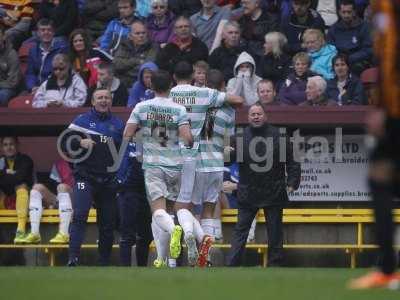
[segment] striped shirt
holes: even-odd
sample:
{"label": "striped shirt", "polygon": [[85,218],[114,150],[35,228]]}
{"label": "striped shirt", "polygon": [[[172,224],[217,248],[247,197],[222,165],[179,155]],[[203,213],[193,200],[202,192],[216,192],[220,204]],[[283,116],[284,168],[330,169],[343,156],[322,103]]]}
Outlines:
{"label": "striped shirt", "polygon": [[218,109],[210,109],[207,113],[206,121],[201,135],[200,148],[200,156],[196,163],[196,171],[203,172],[218,172],[224,170],[224,146],[229,145],[230,137],[234,135],[235,125],[235,110],[227,104]]}
{"label": "striped shirt", "polygon": [[131,114],[127,124],[131,123],[139,125],[142,129],[140,138],[142,139],[143,147],[143,169],[152,168],[162,168],[179,171],[182,167],[182,160],[179,143],[179,126],[189,124],[187,114],[185,108],[181,105],[174,103],[171,99],[166,98],[157,97],[137,104]]}
{"label": "striped shirt", "polygon": [[30,18],[32,18],[34,10],[32,5],[32,1],[30,0],[0,0],[0,8],[5,10],[6,15],[8,16],[16,22],[25,17]]}
{"label": "striped shirt", "polygon": [[191,126],[191,132],[193,137],[194,143],[193,149],[198,149],[199,145],[201,132],[205,123],[206,115],[209,108],[221,107],[225,101],[226,94],[213,89],[197,87],[187,84],[179,85],[171,89],[170,96],[175,103],[185,106]]}

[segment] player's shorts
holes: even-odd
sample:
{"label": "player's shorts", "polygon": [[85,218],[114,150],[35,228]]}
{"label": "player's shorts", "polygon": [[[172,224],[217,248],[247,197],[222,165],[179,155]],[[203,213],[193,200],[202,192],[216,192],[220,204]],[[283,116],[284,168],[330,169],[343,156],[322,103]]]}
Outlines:
{"label": "player's shorts", "polygon": [[44,180],[43,182],[38,182],[44,185],[49,191],[55,195],[57,195],[57,189],[58,183],[55,181],[49,178],[48,180]]}
{"label": "player's shorts", "polygon": [[177,202],[184,203],[191,203],[192,199],[192,196],[194,188],[195,181],[196,165],[196,159],[192,157],[186,157],[183,163],[181,175],[181,185]]}
{"label": "player's shorts", "polygon": [[144,175],[147,197],[150,202],[158,199],[162,197],[171,201],[176,201],[179,191],[180,187],[181,173],[180,171],[173,171],[165,169],[157,168],[149,168],[144,170]]}
{"label": "player's shorts", "polygon": [[191,202],[195,205],[200,205],[206,202],[209,203],[215,203],[218,201],[219,195],[222,189],[223,183],[223,171],[218,172],[195,172],[195,182],[190,202],[187,201],[183,202],[182,199],[178,199],[177,202],[189,203]]}

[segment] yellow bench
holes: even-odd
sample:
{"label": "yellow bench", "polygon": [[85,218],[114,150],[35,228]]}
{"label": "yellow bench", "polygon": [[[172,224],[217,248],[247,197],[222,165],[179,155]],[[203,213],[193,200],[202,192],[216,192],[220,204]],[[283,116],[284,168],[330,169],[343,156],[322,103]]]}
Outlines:
{"label": "yellow bench", "polygon": [[[41,223],[59,223],[59,213],[57,209],[44,209],[42,215]],[[16,211],[14,210],[0,210],[0,223],[17,223],[17,218]],[[89,213],[88,220],[89,223],[95,223],[96,221],[96,211],[95,209],[91,209]]]}
{"label": "yellow bench", "polygon": [[[343,250],[350,255],[350,268],[356,268],[356,255],[364,250],[377,249],[376,245],[364,243],[364,229],[366,224],[371,224],[374,222],[373,211],[369,209],[284,209],[283,214],[283,224],[351,224],[356,226],[356,235],[353,243],[339,244],[283,244],[284,249],[322,249]],[[0,245],[0,249],[26,248],[31,249],[44,249],[49,255],[49,263],[52,267],[55,263],[55,251],[59,249],[63,249],[68,247],[68,245],[13,245],[8,244],[6,245]],[[255,250],[262,255],[262,265],[267,266],[267,255],[268,248],[266,244],[247,244],[246,248]],[[0,223],[16,223],[17,219],[15,210],[0,210]],[[44,210],[42,218],[42,223],[59,223],[58,210]],[[222,223],[237,223],[237,209],[225,209],[222,213]],[[88,222],[91,223],[96,222],[96,212],[93,208],[89,213]],[[395,223],[400,223],[400,208],[393,211]],[[261,223],[265,222],[263,211],[261,209],[257,215],[257,222]],[[215,248],[227,249],[230,248],[230,244],[214,244]],[[83,245],[83,248],[96,248],[97,244]],[[113,246],[118,249],[118,244]],[[395,246],[400,249],[400,244]]]}
{"label": "yellow bench", "polygon": [[[349,244],[284,244],[283,249],[331,249],[335,250],[342,249],[350,255],[350,268],[356,268],[356,255],[364,250],[377,249],[378,245],[368,244],[364,244],[364,233],[365,225],[374,223],[373,209],[323,209],[318,208],[314,209],[284,209],[283,214],[283,224],[351,224],[356,226],[357,233],[354,242]],[[227,209],[223,211],[222,218],[222,223],[237,223],[237,209]],[[263,266],[267,265],[267,245],[262,245],[264,246],[257,249],[259,253],[263,253]],[[265,223],[264,213],[261,209],[257,215],[257,223]],[[393,212],[395,223],[400,223],[400,209],[395,209]],[[394,246],[399,249],[400,245]]]}

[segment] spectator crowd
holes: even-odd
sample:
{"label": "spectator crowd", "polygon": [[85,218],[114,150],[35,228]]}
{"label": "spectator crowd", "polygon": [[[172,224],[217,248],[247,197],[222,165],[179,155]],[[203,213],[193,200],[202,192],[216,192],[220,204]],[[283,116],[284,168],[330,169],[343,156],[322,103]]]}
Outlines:
{"label": "spectator crowd", "polygon": [[[194,85],[205,86],[209,69],[217,69],[222,71],[228,91],[243,96],[246,104],[250,105],[260,100],[267,105],[362,105],[370,103],[360,79],[362,72],[374,65],[368,0],[240,0],[223,1],[211,0],[175,1],[169,0],[78,0],[74,1],[60,0],[20,0],[16,1],[0,0],[0,106],[6,106],[17,95],[30,94],[34,108],[57,107],[77,107],[89,104],[91,95],[96,87],[107,86],[112,92],[114,106],[127,106],[132,108],[139,102],[152,98],[154,94],[151,89],[151,73],[159,69],[168,71],[172,74],[174,66],[181,61],[186,61],[196,66],[197,78]],[[322,77],[318,80],[319,98],[312,101],[308,86],[308,79],[317,76]],[[267,84],[271,96],[261,95]]]}
{"label": "spectator crowd", "polygon": [[[158,73],[168,72],[180,87],[179,80],[174,71],[181,63],[189,65],[184,84],[202,88],[218,83],[215,88],[244,100],[244,104],[263,114],[266,106],[325,106],[366,105],[371,102],[360,78],[361,74],[375,65],[373,54],[368,0],[136,0],[14,0],[0,0],[0,106],[7,107],[19,94],[31,97],[32,108],[94,106],[93,110],[77,118],[68,128],[92,133],[99,125],[96,142],[82,138],[80,147],[88,149],[92,142],[105,147],[103,138],[108,135],[121,144],[123,124],[108,113],[111,106],[135,108],[139,103],[154,98],[159,90],[152,90]],[[58,206],[61,221],[59,231],[50,243],[70,243],[70,265],[77,265],[86,220],[92,200],[96,196],[96,205],[104,214],[99,214],[100,222],[101,264],[108,265],[112,242],[113,204],[105,200],[117,197],[121,215],[121,225],[135,225],[131,215],[142,215],[139,238],[136,242],[131,231],[122,232],[120,245],[122,265],[130,265],[132,243],[139,242],[138,265],[145,265],[148,256],[144,252],[151,240],[149,207],[135,207],[129,202],[128,185],[116,196],[111,177],[93,179],[90,174],[82,171],[75,185],[68,164],[61,161],[54,164],[50,177],[51,185],[39,183],[33,184],[33,161],[18,152],[18,138],[8,137],[2,140],[1,146],[4,157],[0,158],[0,181],[8,179],[12,189],[7,190],[0,185],[0,208],[16,209],[18,226],[14,242],[18,244],[40,243],[39,230],[43,207]],[[237,166],[228,171],[223,186],[224,198],[217,209],[236,206],[234,197],[237,192],[238,173]],[[136,149],[126,151],[121,174],[138,163],[134,157]],[[137,178],[120,179],[140,186],[137,198],[143,197],[144,189],[143,174]],[[72,214],[71,194],[79,198],[80,207],[75,206]],[[214,231],[215,240],[222,239],[220,222]],[[104,164],[104,148],[96,159],[99,165]],[[24,166],[25,177],[15,178],[20,166]],[[27,235],[26,225],[29,212],[32,231]],[[251,211],[247,218],[250,226],[256,211]],[[248,240],[254,240],[254,221]],[[68,230],[70,222],[73,239],[69,240]]]}

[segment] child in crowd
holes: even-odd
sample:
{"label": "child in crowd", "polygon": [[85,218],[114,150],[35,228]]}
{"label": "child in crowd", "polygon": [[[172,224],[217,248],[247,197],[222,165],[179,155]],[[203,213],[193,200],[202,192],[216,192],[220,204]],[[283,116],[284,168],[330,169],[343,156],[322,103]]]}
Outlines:
{"label": "child in crowd", "polygon": [[209,68],[209,66],[207,62],[201,60],[197,62],[193,65],[194,72],[193,75],[193,85],[199,87],[206,87],[207,75]]}

